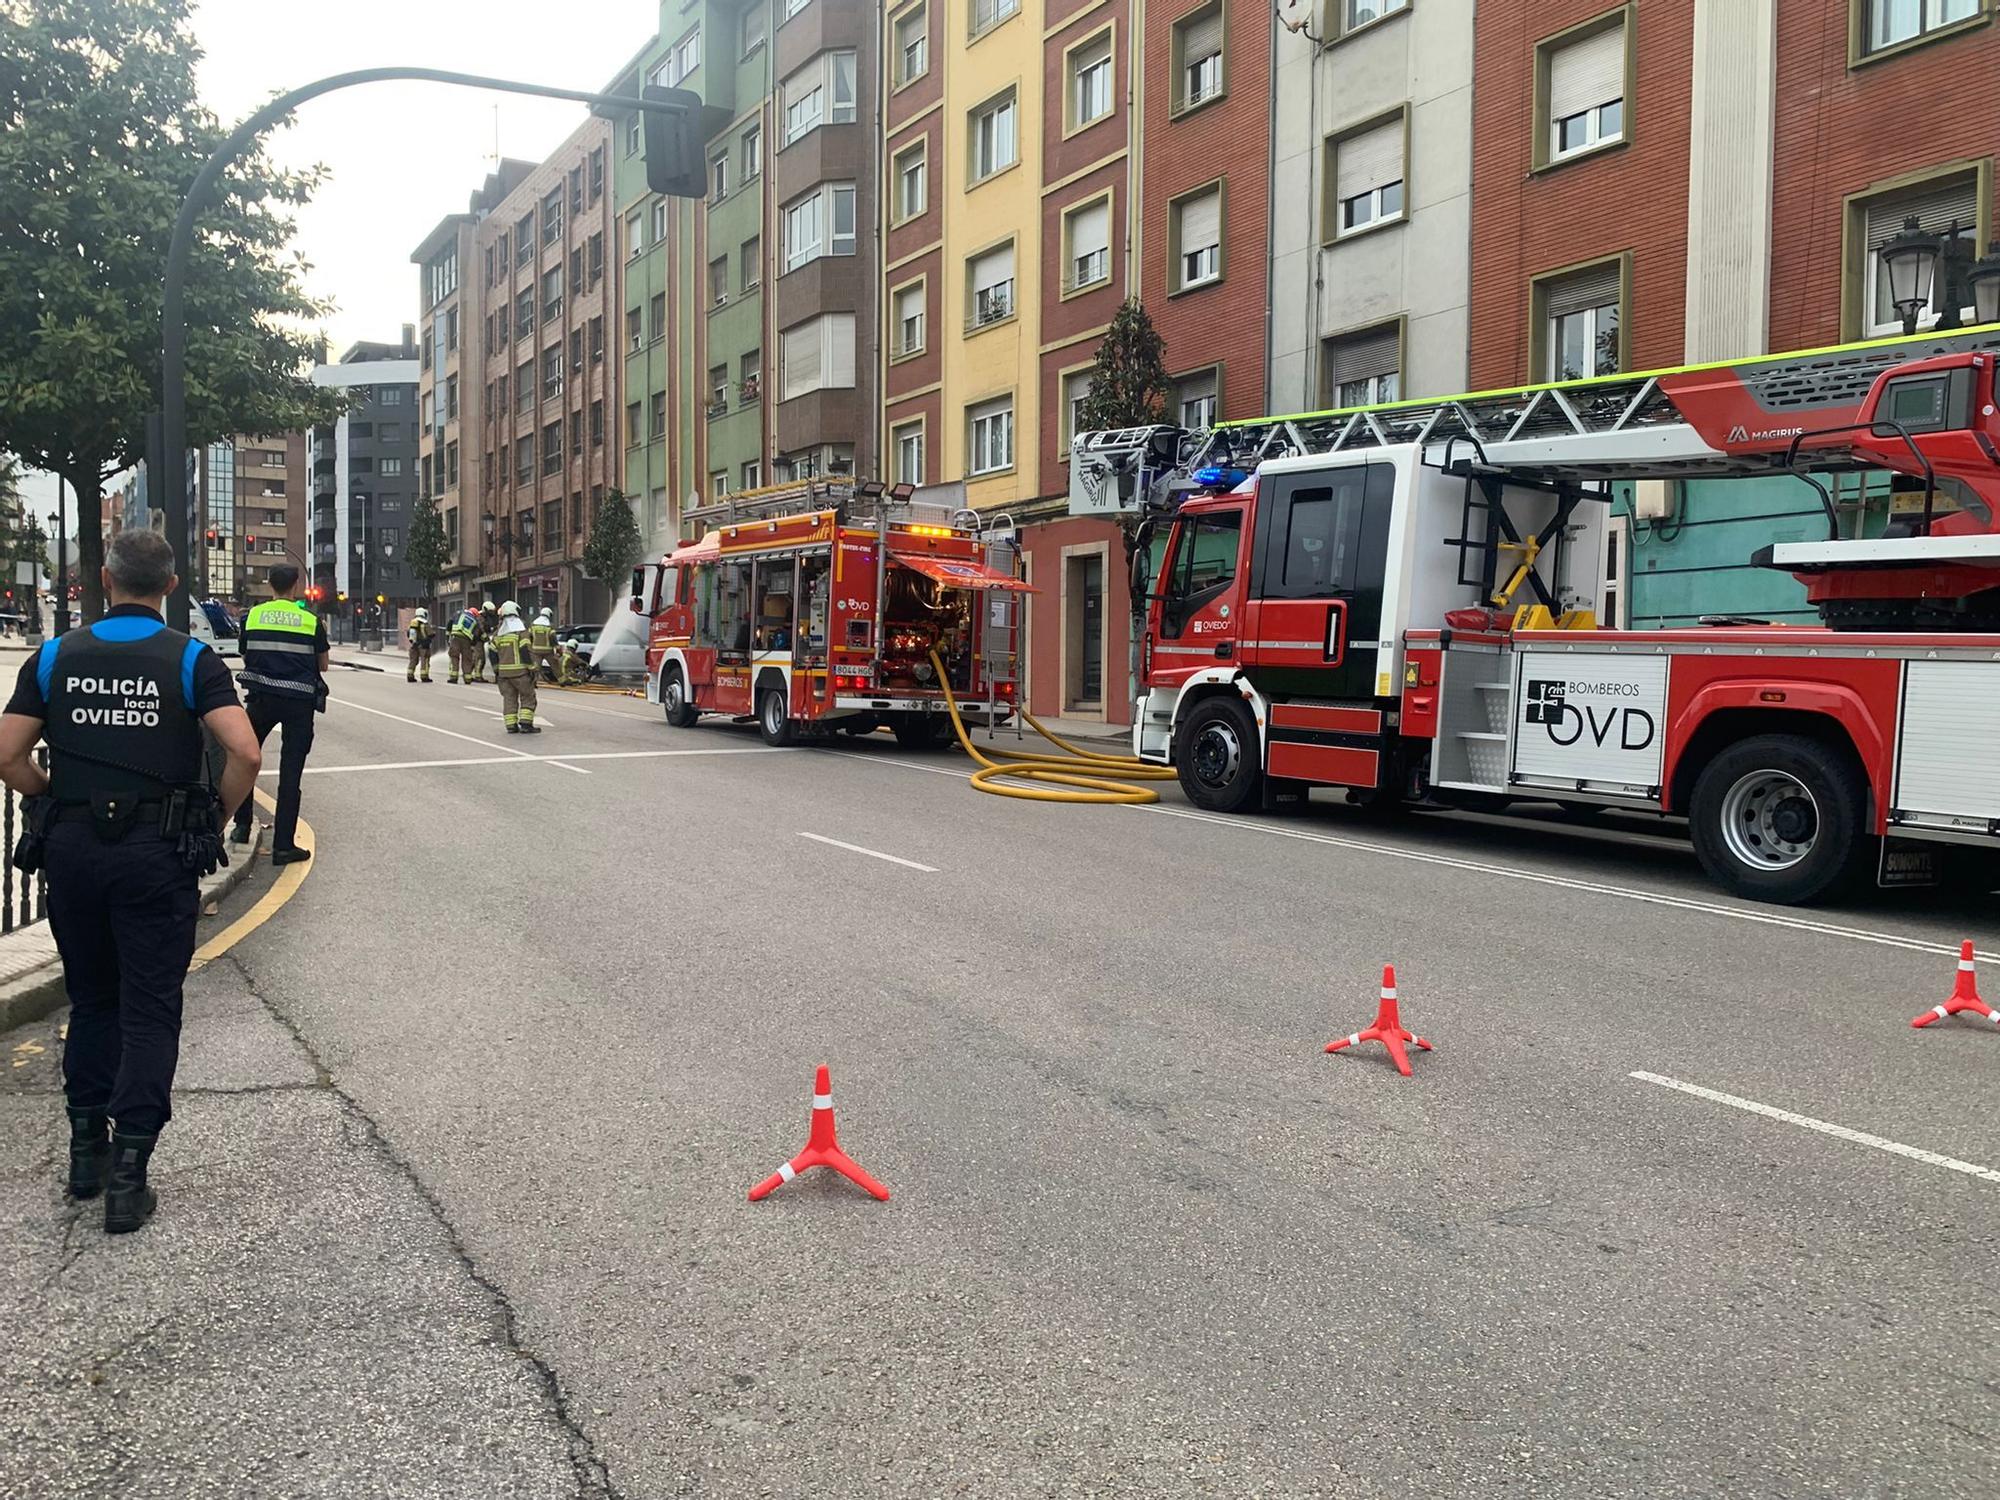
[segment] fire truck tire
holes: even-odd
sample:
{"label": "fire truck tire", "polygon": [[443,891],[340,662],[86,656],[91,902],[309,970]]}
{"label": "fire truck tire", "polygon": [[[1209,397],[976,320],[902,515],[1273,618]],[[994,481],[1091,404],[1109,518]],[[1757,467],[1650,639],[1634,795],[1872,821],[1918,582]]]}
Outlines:
{"label": "fire truck tire", "polygon": [[1862,816],[1868,800],[1865,778],[1852,758],[1819,740],[1794,735],[1759,735],[1725,747],[1699,774],[1689,808],[1690,830],[1697,855],[1708,874],[1735,895],[1778,904],[1804,904],[1836,893],[1854,877],[1868,844]]}
{"label": "fire truck tire", "polygon": [[790,716],[786,692],[783,687],[774,685],[766,688],[759,699],[758,725],[760,734],[766,744],[775,747],[783,747],[792,744],[794,736],[794,724]]}
{"label": "fire truck tire", "polygon": [[678,665],[670,665],[662,672],[659,695],[667,723],[674,728],[692,727],[699,720],[699,711],[689,703],[684,678]]}
{"label": "fire truck tire", "polygon": [[1209,811],[1236,813],[1252,807],[1259,802],[1262,781],[1261,748],[1254,719],[1242,702],[1234,697],[1214,697],[1194,705],[1176,738],[1175,765],[1182,788],[1193,804]]}

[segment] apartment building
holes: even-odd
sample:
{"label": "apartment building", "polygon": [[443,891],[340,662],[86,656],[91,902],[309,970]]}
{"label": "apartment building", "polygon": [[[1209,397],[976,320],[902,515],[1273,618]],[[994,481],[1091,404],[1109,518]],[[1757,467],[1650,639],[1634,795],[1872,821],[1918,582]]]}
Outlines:
{"label": "apartment building", "polygon": [[268,577],[271,567],[289,562],[299,570],[302,581],[310,580],[308,522],[308,439],[304,433],[271,437],[237,436],[207,445],[200,452],[197,468],[197,514],[192,542],[202,560],[189,588],[197,595],[246,605],[273,596]]}
{"label": "apartment building", "polygon": [[[603,619],[622,582],[586,578],[581,561],[589,521],[621,479],[616,424],[623,382],[610,346],[619,301],[617,277],[618,222],[611,176],[612,131],[606,121],[592,117],[520,181],[473,229],[473,259],[463,273],[481,286],[482,318],[464,337],[477,342],[478,358],[467,360],[464,386],[445,392],[446,414],[468,407],[463,448],[477,451],[476,536],[461,535],[460,549],[480,557],[474,579],[485,597],[516,599],[525,613],[549,607],[560,622]],[[444,484],[451,482],[452,449],[447,445]]]}
{"label": "apartment building", "polygon": [[436,504],[446,536],[448,567],[438,586],[443,602],[455,608],[474,592],[481,562],[477,497],[486,479],[483,452],[464,435],[479,430],[467,412],[469,372],[477,370],[477,357],[464,353],[469,330],[480,326],[488,308],[486,282],[464,274],[474,259],[474,238],[478,225],[536,166],[532,162],[505,158],[470,199],[466,212],[448,215],[437,224],[410,256],[419,269],[419,305],[422,317],[419,395],[419,476],[421,488]]}
{"label": "apartment building", "polygon": [[422,587],[407,571],[405,544],[419,484],[419,348],[411,325],[405,325],[402,343],[360,342],[347,349],[336,363],[317,366],[310,376],[315,384],[346,392],[351,402],[333,422],[315,426],[307,436],[311,469],[311,578],[336,632],[348,639],[356,627],[370,627],[402,605],[422,603]]}

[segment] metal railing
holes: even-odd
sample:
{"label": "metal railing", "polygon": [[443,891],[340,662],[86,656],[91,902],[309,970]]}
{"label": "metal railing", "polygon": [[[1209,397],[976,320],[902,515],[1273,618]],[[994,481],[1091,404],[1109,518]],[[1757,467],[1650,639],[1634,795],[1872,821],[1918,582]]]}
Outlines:
{"label": "metal railing", "polygon": [[[0,935],[46,920],[47,915],[45,871],[28,876],[16,870],[11,862],[11,855],[24,821],[20,805],[22,800],[12,789],[4,789],[4,803],[0,805]],[[43,747],[36,751],[38,763],[47,767],[47,749]]]}

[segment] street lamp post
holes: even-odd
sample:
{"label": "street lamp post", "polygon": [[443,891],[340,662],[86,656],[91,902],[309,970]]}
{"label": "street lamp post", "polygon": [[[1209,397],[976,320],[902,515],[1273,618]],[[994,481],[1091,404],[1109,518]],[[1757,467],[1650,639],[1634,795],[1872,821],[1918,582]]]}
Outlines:
{"label": "street lamp post", "polygon": [[67,594],[66,521],[66,483],[59,475],[57,486],[56,536],[57,586],[53,625],[55,635],[60,636],[69,629],[69,615]]}
{"label": "street lamp post", "polygon": [[1969,303],[1974,307],[1976,323],[2000,322],[2000,253],[1991,252],[1975,261],[1973,243],[1961,237],[1959,224],[1954,220],[1942,235],[1923,230],[1917,217],[1906,217],[1901,231],[1877,250],[1888,285],[1891,304],[1902,321],[1905,336],[1916,334],[1919,321],[1934,301],[1940,306],[1934,328],[1942,333],[1963,327],[1962,309]]}

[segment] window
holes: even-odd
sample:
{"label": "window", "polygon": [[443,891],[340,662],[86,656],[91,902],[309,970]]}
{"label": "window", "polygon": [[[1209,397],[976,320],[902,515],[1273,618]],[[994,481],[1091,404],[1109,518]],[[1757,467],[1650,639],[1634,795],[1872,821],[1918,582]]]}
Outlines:
{"label": "window", "polygon": [[759,0],[740,16],[740,57],[746,58],[766,41],[767,25],[766,6]]}
{"label": "window", "polygon": [[1395,323],[1329,339],[1322,346],[1321,401],[1330,407],[1352,407],[1400,400],[1400,329]]}
{"label": "window", "polygon": [[762,483],[761,461],[755,460],[744,462],[741,469],[741,489],[749,490],[759,488]]}
{"label": "window", "polygon": [[584,330],[579,328],[570,331],[568,343],[570,369],[579,373],[584,367]]}
{"label": "window", "polygon": [[1545,112],[1539,143],[1543,154],[1540,164],[1547,165],[1623,139],[1627,72],[1627,38],[1622,11],[1605,24],[1594,24],[1582,34],[1568,33],[1545,44],[1538,53]]}
{"label": "window", "polygon": [[455,247],[446,249],[428,263],[427,289],[428,295],[427,308],[448,296],[458,288],[458,272],[457,251]]}
{"label": "window", "polygon": [[[1970,172],[1870,198],[1850,207],[1850,213],[1860,222],[1850,228],[1850,241],[1857,240],[1865,261],[1858,281],[1862,293],[1861,328],[1866,336],[1899,334],[1904,324],[1894,305],[1879,253],[1881,245],[1902,232],[1906,219],[1914,218],[1921,232],[1954,237],[1976,256],[1978,242],[1979,200],[1978,175]],[[1941,267],[1932,280],[1931,301],[1919,317],[1920,328],[1932,325],[1940,313],[1945,280]],[[1976,310],[1969,305],[1961,310],[1965,323],[1975,322]]]}
{"label": "window", "polygon": [[637,446],[641,439],[642,406],[638,401],[633,401],[626,407],[626,441],[628,446]]}
{"label": "window", "polygon": [[789,145],[822,124],[849,123],[855,121],[857,89],[856,53],[851,50],[825,52],[785,80],[782,89],[782,106],[785,123],[784,144]]}
{"label": "window", "polygon": [[1176,84],[1175,109],[1185,110],[1220,96],[1223,91],[1224,20],[1222,3],[1214,2],[1174,23],[1173,48],[1176,61]]}
{"label": "window", "polygon": [[458,349],[460,344],[459,333],[459,309],[455,306],[448,310],[446,319],[447,333],[447,351],[454,351]]}
{"label": "window", "polygon": [[536,325],[535,318],[535,293],[531,288],[523,291],[516,297],[516,332],[518,337],[525,338],[532,334]]}
{"label": "window", "polygon": [[895,482],[916,485],[925,484],[924,461],[925,438],[923,422],[918,421],[900,425],[892,429],[895,470]]}
{"label": "window", "polygon": [[569,195],[569,211],[573,218],[583,210],[583,168],[579,166],[571,168],[568,175]]}
{"label": "window", "polygon": [[652,394],[649,405],[649,437],[655,439],[664,437],[666,432],[666,396],[664,392],[657,392]]}
{"label": "window", "polygon": [[584,450],[584,431],[581,412],[572,412],[568,420],[568,427],[570,438],[570,454],[572,458],[580,458]]}
{"label": "window", "polygon": [[895,220],[900,223],[922,215],[927,207],[927,143],[921,141],[895,156]]}
{"label": "window", "polygon": [[[378,474],[385,477],[398,477],[404,473],[404,460],[399,457],[390,457],[386,456],[379,459],[378,464]],[[452,444],[450,448],[455,449],[456,445]]]}
{"label": "window", "polygon": [[665,241],[667,231],[667,219],[668,211],[666,199],[662,198],[654,202],[651,217],[651,241],[655,246]]}
{"label": "window", "polygon": [[1069,77],[1069,129],[1078,130],[1105,118],[1112,112],[1112,33],[1107,30],[1078,47],[1068,55]]}
{"label": "window", "polygon": [[556,266],[545,272],[541,280],[542,300],[542,319],[544,323],[552,323],[558,320],[561,314],[564,285],[564,275],[562,267]]}
{"label": "window", "polygon": [[1408,0],[1341,0],[1340,8],[1342,13],[1341,28],[1343,33],[1352,31],[1407,8]]}
{"label": "window", "polygon": [[1017,13],[1019,9],[1019,0],[970,0],[971,36],[977,37]]}
{"label": "window", "polygon": [[729,188],[729,154],[726,150],[716,154],[709,162],[709,201],[713,203],[718,202],[727,195]]}
{"label": "window", "polygon": [[584,290],[585,278],[585,247],[580,245],[572,250],[569,263],[569,287],[580,294]]}
{"label": "window", "polygon": [[740,374],[739,399],[745,404],[757,400],[761,387],[761,351],[753,349],[744,353],[740,358],[739,365]]}
{"label": "window", "polygon": [[1544,351],[1540,379],[1559,381],[1615,373],[1622,368],[1621,324],[1622,260],[1611,260],[1535,283],[1540,340]]}
{"label": "window", "polygon": [[535,215],[532,210],[517,221],[514,233],[517,264],[525,263],[533,258],[535,251],[534,231],[535,227]]}
{"label": "window", "polygon": [[746,293],[761,284],[761,236],[753,236],[739,246],[739,278],[742,288]]}
{"label": "window", "polygon": [[[485,262],[485,275],[487,283],[490,284],[497,279],[496,249],[494,245],[489,243],[485,248],[484,256]],[[504,256],[504,250],[499,253]],[[501,240],[504,244],[504,235]]]}
{"label": "window", "polygon": [[708,415],[712,418],[727,414],[729,403],[728,368],[725,364],[708,368]]}
{"label": "window", "polygon": [[588,242],[588,286],[594,288],[603,278],[605,263],[603,233],[599,232],[592,235]]}
{"label": "window", "polygon": [[657,342],[665,337],[667,317],[666,312],[666,295],[662,292],[653,294],[648,307],[648,342]]}
{"label": "window", "polygon": [[1013,466],[1013,398],[1009,395],[974,405],[967,409],[969,433],[969,472],[975,476],[1005,471]]}
{"label": "window", "polygon": [[605,427],[605,409],[603,401],[599,399],[591,402],[589,422],[591,447],[595,448],[604,446],[606,434]]}
{"label": "window", "polygon": [[1217,417],[1220,368],[1212,367],[1180,378],[1175,382],[1174,406],[1177,420],[1185,429],[1196,430],[1212,426]]}
{"label": "window", "polygon": [[1069,211],[1064,217],[1063,226],[1065,248],[1064,291],[1074,291],[1109,281],[1109,198],[1101,198]]}
{"label": "window", "polygon": [[[446,387],[446,405],[445,416],[447,421],[457,420],[459,412],[459,385],[458,376],[447,376]],[[352,435],[352,425],[349,433]]]}
{"label": "window", "polygon": [[541,545],[545,548],[557,545],[561,534],[562,504],[560,500],[543,503],[541,518]]}
{"label": "window", "polygon": [[855,254],[855,188],[853,184],[824,184],[784,208],[785,269],[789,272],[822,255],[846,256]]}
{"label": "window", "polygon": [[490,415],[498,415],[506,410],[508,403],[509,378],[505,373],[496,378],[489,403]]}
{"label": "window", "polygon": [[981,253],[969,262],[967,282],[970,304],[968,311],[968,329],[976,329],[1009,318],[1014,313],[1014,243],[1010,242]]}
{"label": "window", "polygon": [[550,192],[544,199],[541,207],[542,217],[542,244],[546,246],[559,240],[562,234],[564,209],[562,192],[559,188]]}
{"label": "window", "polygon": [[1900,45],[1975,18],[1981,14],[1981,0],[1862,0],[1861,51],[1870,54]]}
{"label": "window", "polygon": [[801,12],[811,0],[784,0],[785,19],[789,19]]}
{"label": "window", "polygon": [[588,335],[589,357],[592,363],[602,362],[604,356],[605,346],[604,319],[601,315],[590,320]]}
{"label": "window", "polygon": [[927,6],[919,5],[894,21],[895,69],[895,84],[900,87],[925,75],[928,70],[927,36],[928,32]]}
{"label": "window", "polygon": [[1170,227],[1175,247],[1174,258],[1175,290],[1184,291],[1218,281],[1221,276],[1221,188],[1219,184],[1198,191],[1173,203],[1170,209]]}
{"label": "window", "polygon": [[516,457],[515,474],[517,485],[525,486],[532,484],[534,477],[534,444],[532,438],[523,438],[514,444]]}
{"label": "window", "polygon": [[727,470],[718,470],[710,472],[709,479],[709,492],[711,499],[719,499],[727,496],[729,492],[729,475]]}
{"label": "window", "polygon": [[382,406],[399,406],[404,404],[404,392],[402,388],[393,386],[379,390],[377,394],[378,404]]}
{"label": "window", "polygon": [[1400,114],[1394,118],[1340,138],[1331,143],[1330,179],[1333,183],[1334,202],[1327,239],[1334,239],[1402,219],[1404,211],[1405,118]]}
{"label": "window", "polygon": [[551,400],[561,396],[563,388],[563,364],[561,343],[556,343],[544,350],[541,361],[541,395],[544,400]]}
{"label": "window", "polygon": [[1091,373],[1089,369],[1068,373],[1061,377],[1062,397],[1059,426],[1059,440],[1063,458],[1067,458],[1070,441],[1084,427],[1080,420],[1080,411],[1091,390]]}
{"label": "window", "polygon": [[780,333],[781,399],[787,400],[820,389],[849,389],[855,385],[855,319],[852,313],[827,313]]}
{"label": "window", "polygon": [[628,158],[640,155],[642,141],[642,122],[636,115],[628,122],[625,143],[625,153]]}
{"label": "window", "polygon": [[589,201],[594,204],[601,198],[605,187],[606,173],[605,154],[602,146],[591,150],[588,160],[589,182]]}
{"label": "window", "polygon": [[629,352],[638,352],[643,346],[643,314],[639,308],[633,306],[626,311],[626,328]]}
{"label": "window", "polygon": [[974,110],[969,121],[969,138],[971,157],[971,177],[976,184],[1014,165],[1017,159],[1016,118],[1016,97],[1010,88],[1006,93]]}
{"label": "window", "polygon": [[762,136],[760,127],[754,125],[745,131],[741,145],[741,178],[746,183],[760,175],[762,168]]}
{"label": "window", "polygon": [[[446,444],[445,452],[446,488],[455,488],[459,481],[459,445],[455,442]],[[399,476],[402,471],[401,460],[382,459],[380,473],[384,475],[394,474]],[[394,466],[393,472],[390,466],[393,462]],[[385,500],[385,507],[389,503]]]}
{"label": "window", "polygon": [[686,34],[676,46],[672,55],[667,75],[669,86],[677,86],[698,69],[701,59],[701,36],[698,28]]}
{"label": "window", "polygon": [[[394,443],[403,441],[403,431],[400,423],[382,423],[378,428],[378,440],[384,443]],[[283,466],[283,455],[271,455],[266,462],[272,466]],[[283,493],[283,481],[269,481],[278,485],[278,492]]]}
{"label": "window", "polygon": [[925,346],[926,284],[920,281],[896,289],[893,296],[892,357],[901,358],[920,352]]}
{"label": "window", "polygon": [[535,403],[535,373],[532,361],[519,365],[516,375],[517,412],[531,411]]}
{"label": "window", "polygon": [[708,282],[711,306],[720,306],[728,303],[728,258],[724,256],[710,261],[708,265]]}
{"label": "window", "polygon": [[645,246],[644,228],[645,224],[643,211],[634,211],[627,217],[627,250],[628,258],[636,258],[643,253]]}

